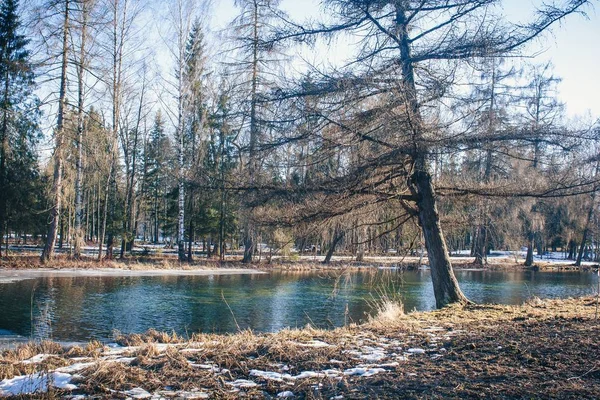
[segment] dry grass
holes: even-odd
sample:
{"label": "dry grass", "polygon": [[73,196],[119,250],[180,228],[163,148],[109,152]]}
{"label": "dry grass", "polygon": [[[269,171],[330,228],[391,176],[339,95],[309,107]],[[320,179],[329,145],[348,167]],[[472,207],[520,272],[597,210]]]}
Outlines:
{"label": "dry grass", "polygon": [[[98,262],[96,258],[84,256],[78,260],[66,255],[59,255],[45,264],[40,263],[39,253],[33,252],[14,253],[9,256],[0,259],[0,269],[35,269],[39,268],[62,269],[93,269],[104,268],[134,270],[197,270],[234,269],[252,269],[293,271],[297,272],[306,271],[325,271],[340,272],[367,268],[392,267],[407,270],[417,270],[420,266],[419,259],[415,257],[367,257],[362,263],[350,260],[335,260],[328,264],[323,264],[307,258],[296,260],[276,259],[271,262],[264,260],[250,264],[244,264],[237,260],[230,259],[222,261],[212,259],[198,258],[193,263],[180,263],[175,254],[156,254],[129,256],[124,259],[105,260]],[[491,270],[517,270],[525,268],[522,262],[517,262],[511,258],[490,258],[485,268]],[[568,260],[562,264],[540,261],[536,262],[536,268],[550,270],[588,270],[598,268],[598,265],[591,266],[573,267],[573,262]],[[460,258],[452,260],[454,269],[483,268],[472,263],[472,258]],[[426,256],[423,262],[427,263]]]}
{"label": "dry grass", "polygon": [[172,343],[180,343],[184,342],[184,339],[173,332],[173,333],[160,332],[150,328],[146,333],[140,334],[135,334],[123,335],[119,333],[115,333],[115,342],[122,346],[139,346],[150,343],[159,343],[163,344]]}
{"label": "dry grass", "polygon": [[[39,343],[31,343],[20,345],[16,349],[3,351],[0,355],[0,380],[14,377],[14,376],[31,374],[36,372],[52,370],[69,364],[65,357],[65,351],[59,344],[48,341],[44,341]],[[28,362],[29,359],[40,354],[49,355],[39,363]]]}
{"label": "dry grass", "polygon": [[[71,357],[91,357],[97,362],[81,372],[79,393],[102,398],[126,398],[125,391],[140,387],[154,394],[168,387],[172,391],[200,390],[217,399],[252,398],[273,398],[283,391],[291,391],[302,399],[329,399],[339,395],[349,398],[596,398],[600,390],[600,344],[596,338],[600,324],[594,318],[595,298],[559,300],[533,299],[521,306],[479,305],[455,306],[436,311],[404,314],[397,302],[381,302],[381,314],[366,324],[327,331],[308,327],[297,330],[289,329],[271,334],[258,334],[248,330],[228,335],[196,334],[188,341],[176,335],[150,331],[142,335],[119,336],[120,344],[136,347],[125,354],[135,358],[129,364],[101,355],[106,349],[99,343],[91,343],[85,348],[75,348],[65,351],[50,343],[30,345],[2,354],[0,361],[2,378],[38,371],[48,371],[55,367],[72,363]],[[411,347],[425,349],[425,354],[412,355],[398,365],[389,364],[382,373],[368,377],[343,376],[329,377],[324,376],[293,380],[270,380],[250,375],[252,370],[271,371],[295,375],[305,371],[342,370],[374,362],[356,359],[366,349],[394,343],[403,348],[388,350],[401,354]],[[230,383],[238,379],[250,379],[259,385],[235,392]],[[43,364],[24,364],[20,362],[38,353],[54,354]],[[444,347],[443,357],[432,357]]]}

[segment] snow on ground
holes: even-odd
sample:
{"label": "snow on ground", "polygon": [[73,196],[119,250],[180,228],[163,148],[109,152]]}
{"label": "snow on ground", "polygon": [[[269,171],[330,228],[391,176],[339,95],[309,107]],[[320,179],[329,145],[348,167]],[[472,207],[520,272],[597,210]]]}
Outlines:
{"label": "snow on ground", "polygon": [[134,388],[130,390],[122,392],[124,394],[134,399],[146,399],[151,398],[154,396],[152,394],[143,389],[138,387],[139,388]]}
{"label": "snow on ground", "polygon": [[295,397],[295,394],[293,392],[289,391],[285,391],[277,394],[277,398],[290,398]]}
{"label": "snow on ground", "polygon": [[[456,334],[439,327],[431,326],[418,336],[407,336],[404,340],[373,336],[359,335],[352,344],[340,350],[346,361],[342,361],[332,358],[329,363],[339,367],[299,371],[294,374],[290,372],[295,367],[286,364],[274,363],[268,365],[268,370],[251,369],[246,376],[237,374],[232,376],[229,370],[220,368],[218,364],[209,359],[203,359],[201,363],[195,358],[205,343],[171,344],[152,344],[158,353],[164,354],[171,348],[178,349],[192,367],[204,369],[213,373],[236,393],[253,388],[268,386],[268,382],[291,384],[297,381],[315,379],[328,379],[341,380],[347,378],[360,379],[401,369],[403,363],[414,357],[429,357],[434,360],[445,356],[444,348],[423,348],[414,346],[416,340],[421,341],[425,336],[429,343],[441,342]],[[122,347],[115,344],[106,346],[98,358],[76,357],[70,359],[73,364],[45,373],[38,373],[6,379],[0,382],[0,397],[46,392],[50,386],[69,391],[77,390],[77,385],[72,382],[82,378],[79,374],[85,374],[85,369],[92,367],[98,363],[132,363],[136,358],[132,355],[142,347],[138,346]],[[176,391],[166,387],[153,393],[142,387],[135,387],[126,391],[114,391],[115,395],[124,396],[134,399],[151,399],[170,398],[195,399],[209,398],[211,394],[200,388],[184,391]],[[316,339],[301,342],[291,342],[300,347],[320,349],[325,348],[335,349],[335,345]],[[36,364],[45,360],[51,355],[39,354],[24,361],[25,364]],[[276,398],[290,398],[294,396],[293,392],[283,391],[278,394]]]}
{"label": "snow on ground", "polygon": [[42,362],[52,356],[53,355],[47,354],[40,354],[36,355],[27,360],[22,361],[23,364],[37,364]]}
{"label": "snow on ground", "polygon": [[317,340],[313,340],[306,343],[297,343],[297,345],[305,347],[310,347],[319,348],[330,347],[331,345],[322,341]]}
{"label": "snow on ground", "polygon": [[[398,268],[407,263],[427,262],[426,253],[422,259],[419,255],[400,255],[396,253],[390,253],[385,255],[365,255],[365,262],[382,263],[378,268],[387,269],[391,269]],[[526,249],[522,249],[517,251],[511,251],[493,250],[487,259],[492,262],[512,262],[519,261],[522,263],[526,256]],[[574,260],[567,259],[565,253],[561,252],[548,252],[541,256],[534,254],[534,262],[543,262],[561,264],[573,264]],[[470,250],[461,250],[457,251],[451,251],[451,261],[468,263],[473,262],[474,257],[470,256]],[[304,262],[320,262],[324,260],[324,255],[303,255],[298,258]],[[350,256],[333,256],[332,261],[352,261],[355,259]],[[581,265],[596,265],[598,262],[587,261],[583,261]]]}
{"label": "snow on ground", "polygon": [[232,382],[227,382],[228,385],[232,386],[237,389],[252,388],[257,386],[259,385],[255,382],[249,380],[243,379],[238,379]]}
{"label": "snow on ground", "polygon": [[50,373],[37,373],[29,375],[19,376],[13,378],[0,381],[0,396],[8,396],[12,395],[16,396],[37,393],[43,393],[47,392],[50,386],[60,389],[69,390],[73,390],[78,389],[76,385],[70,383],[73,378],[73,375],[60,372],[52,372]]}

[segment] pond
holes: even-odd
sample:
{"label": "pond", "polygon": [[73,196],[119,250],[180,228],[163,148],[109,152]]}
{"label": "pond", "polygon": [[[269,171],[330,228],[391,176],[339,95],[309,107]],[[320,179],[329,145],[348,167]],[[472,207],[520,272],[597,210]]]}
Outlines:
{"label": "pond", "polygon": [[[433,309],[435,304],[429,271],[366,270],[342,275],[322,272],[275,272],[268,274],[144,277],[47,277],[0,284],[0,336],[19,335],[35,339],[49,339],[64,341],[111,340],[114,331],[125,333],[141,333],[151,328],[186,335],[196,332],[234,332],[241,328],[269,332],[288,327],[302,327],[308,324],[322,328],[331,328],[365,320],[373,311],[373,301],[385,294],[401,297],[406,311]],[[571,297],[594,294],[597,281],[596,274],[589,272],[478,271],[462,270],[456,273],[462,289],[470,299],[482,303],[519,304],[534,296],[542,298]]]}

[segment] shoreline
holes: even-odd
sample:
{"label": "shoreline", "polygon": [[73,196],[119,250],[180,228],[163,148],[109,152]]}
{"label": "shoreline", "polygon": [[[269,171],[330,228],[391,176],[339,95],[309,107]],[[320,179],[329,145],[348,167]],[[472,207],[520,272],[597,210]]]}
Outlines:
{"label": "shoreline", "polygon": [[[188,338],[154,331],[117,338],[118,346],[107,346],[97,342],[66,348],[51,342],[34,343],[0,353],[0,395],[29,396],[56,399],[71,395],[119,398],[208,398],[231,399],[242,397],[261,399],[287,398],[481,398],[596,398],[600,390],[600,366],[597,360],[600,349],[595,333],[600,327],[595,315],[597,297],[563,300],[532,300],[521,306],[477,305],[464,306],[456,305],[439,310],[405,314],[390,304],[382,308],[380,314],[369,322],[326,331],[311,328],[283,330],[272,334],[246,331],[226,335],[196,334]],[[38,395],[26,395],[36,384]],[[26,379],[30,386],[21,384]]]}
{"label": "shoreline", "polygon": [[[256,271],[287,270],[346,270],[371,268],[412,270],[429,269],[427,257],[422,258],[414,256],[366,256],[364,261],[356,261],[351,257],[342,255],[334,257],[330,263],[322,264],[322,257],[306,256],[287,258],[274,258],[270,261],[263,259],[247,264],[241,263],[241,256],[229,256],[224,260],[197,258],[191,263],[181,262],[174,256],[159,255],[147,256],[129,256],[123,259],[115,259],[99,261],[92,257],[84,256],[79,259],[74,259],[66,255],[60,255],[42,265],[38,253],[14,253],[6,257],[0,258],[0,274],[4,271],[33,270],[72,270],[81,271],[90,270],[103,271],[107,270],[136,271],[237,271],[234,273],[244,273],[249,270]],[[528,267],[524,266],[524,260],[507,255],[490,257],[485,265],[475,265],[473,257],[459,256],[454,255],[450,259],[455,270],[538,270],[581,271],[597,270],[600,265],[596,262],[582,262],[581,267],[576,267],[573,260],[563,259],[536,259],[533,266]]]}
{"label": "shoreline", "polygon": [[[164,267],[154,264],[137,263],[134,265],[121,262],[110,262],[110,266],[104,263],[74,267],[70,265],[63,267],[54,266],[26,267],[13,268],[0,265],[0,284],[16,282],[25,280],[51,277],[55,278],[90,277],[146,277],[179,276],[241,275],[252,274],[266,274],[273,271],[294,272],[327,271],[335,272],[369,270],[385,270],[428,271],[429,267],[406,263],[402,264],[370,262],[350,263],[343,261],[335,261],[330,264],[295,262],[288,263],[260,264],[256,263],[247,266],[238,262],[212,263],[189,265],[183,264],[178,267],[171,265]],[[483,267],[475,266],[471,263],[461,264],[456,263],[452,268],[457,271],[535,271],[588,272],[596,270],[591,266],[576,267],[569,265],[558,265],[554,264],[531,267],[526,267],[521,264],[502,263],[498,264],[489,264]]]}
{"label": "shoreline", "polygon": [[166,276],[195,276],[228,275],[261,274],[267,273],[256,269],[155,269],[134,269],[104,268],[100,267],[95,269],[83,269],[67,268],[61,269],[49,268],[27,269],[4,269],[0,268],[0,284],[32,279],[52,277],[143,277]]}

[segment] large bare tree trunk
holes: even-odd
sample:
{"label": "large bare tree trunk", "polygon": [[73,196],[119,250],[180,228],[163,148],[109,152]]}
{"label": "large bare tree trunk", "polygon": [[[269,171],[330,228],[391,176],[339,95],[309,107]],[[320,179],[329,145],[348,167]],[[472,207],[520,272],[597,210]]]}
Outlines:
{"label": "large bare tree trunk", "polygon": [[105,239],[107,227],[109,200],[110,183],[112,179],[112,175],[114,167],[114,162],[115,161],[111,160],[111,164],[109,169],[109,173],[107,179],[105,189],[104,203],[103,218],[101,228],[100,227],[100,215],[98,219],[99,230],[98,253],[98,261],[102,261],[103,246]]}
{"label": "large bare tree trunk", "polygon": [[69,12],[70,0],[64,0],[64,9],[62,49],[61,71],[57,125],[55,133],[55,145],[52,196],[53,203],[50,212],[50,220],[48,226],[47,240],[41,256],[41,261],[44,263],[50,260],[54,255],[57,236],[58,232],[62,201],[63,146],[64,138],[64,116],[67,100],[66,96],[67,86],[67,77],[68,55],[69,49],[68,40],[70,25]]}
{"label": "large bare tree trunk", "polygon": [[[591,203],[588,212],[585,225],[584,227],[582,240],[577,257],[576,261],[574,265],[579,267],[581,264],[584,252],[590,229],[590,226],[594,212],[596,193],[596,191],[594,191],[591,196]],[[597,166],[597,173],[599,168]]]}
{"label": "large bare tree trunk", "polygon": [[[180,262],[186,261],[187,259],[185,251],[185,180],[184,148],[183,103],[183,96],[182,67],[180,67],[179,76],[178,111],[178,123],[177,130],[178,146],[177,150],[178,156],[178,229],[177,233],[178,247],[178,258]],[[183,63],[184,51],[182,42],[180,45],[180,63]]]}
{"label": "large bare tree trunk", "polygon": [[436,204],[436,197],[427,163],[427,152],[423,145],[423,135],[424,131],[415,82],[414,67],[411,56],[407,12],[402,3],[398,2],[396,6],[396,27],[400,41],[401,54],[399,61],[401,65],[404,82],[404,87],[409,116],[411,122],[414,145],[414,151],[412,156],[413,166],[413,171],[409,185],[417,200],[418,215],[426,246],[436,302],[436,306],[440,308],[452,303],[462,303],[469,302],[460,289],[452,268],[442,230]]}
{"label": "large bare tree trunk", "polygon": [[[3,103],[2,110],[3,108],[2,124],[0,133],[1,137],[0,146],[0,191],[4,192],[6,190],[7,178],[7,166],[6,159],[9,149],[8,126],[9,86],[9,79],[8,68],[5,75]],[[2,249],[4,233],[7,228],[7,199],[4,195],[0,197],[0,258],[2,255]]]}
{"label": "large bare tree trunk", "polygon": [[431,177],[427,170],[423,168],[425,164],[421,164],[421,168],[417,167],[417,169],[413,175],[413,181],[418,193],[418,215],[425,241],[436,301],[436,306],[440,308],[452,303],[465,303],[469,301],[464,295],[460,289],[452,268],[442,230],[440,224],[439,216],[436,205],[435,194],[431,181]]}
{"label": "large bare tree trunk", "polygon": [[[258,0],[253,0],[253,14],[252,61],[251,92],[250,117],[249,167],[248,172],[249,182],[251,186],[256,183],[258,171],[258,163],[256,151],[257,150],[259,130],[257,116],[258,90],[259,45],[259,11]],[[251,210],[245,208],[244,212],[247,214],[244,219],[243,231],[244,253],[242,263],[251,263],[256,246],[255,240],[256,232],[254,224],[250,216]]]}
{"label": "large bare tree trunk", "polygon": [[366,234],[366,226],[362,226],[361,228],[359,225],[358,229],[357,242],[357,246],[356,261],[358,262],[362,262],[364,261],[365,249],[366,239],[367,241]]}
{"label": "large bare tree trunk", "polygon": [[323,262],[325,264],[329,264],[331,261],[333,255],[338,244],[344,236],[345,232],[341,230],[339,231],[334,232],[334,236],[331,243],[325,258]]}
{"label": "large bare tree trunk", "polygon": [[527,249],[525,261],[524,266],[528,267],[533,266],[533,256],[534,250],[533,252],[535,234],[533,231],[529,233]]}
{"label": "large bare tree trunk", "polygon": [[85,125],[84,110],[84,75],[87,62],[86,55],[87,28],[89,12],[88,5],[88,1],[84,0],[81,3],[81,36],[79,60],[77,67],[78,89],[77,131],[76,150],[77,154],[76,159],[75,200],[75,225],[74,252],[73,256],[80,259],[84,238],[84,232],[82,227],[83,209],[83,195],[82,190],[83,168],[83,141]]}
{"label": "large bare tree trunk", "polygon": [[131,165],[127,174],[125,208],[125,213],[123,223],[124,232],[121,245],[120,258],[123,259],[127,251],[131,252],[135,240],[136,232],[136,214],[135,216],[136,200],[135,189],[136,183],[138,144],[139,146],[139,134],[142,117],[145,94],[146,86],[145,73],[142,85],[138,109],[138,114],[135,127],[132,132],[133,136],[133,142],[131,150]]}

